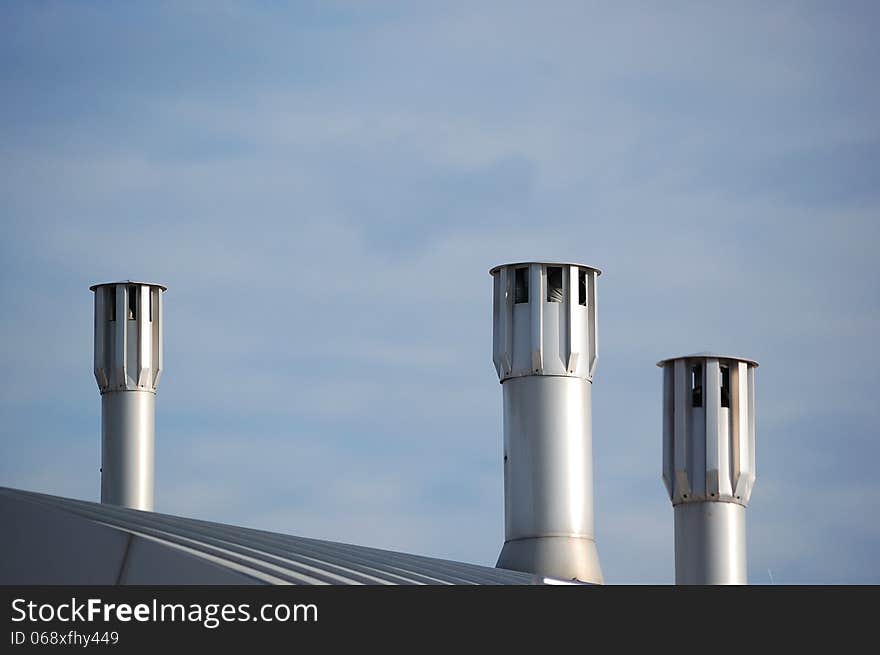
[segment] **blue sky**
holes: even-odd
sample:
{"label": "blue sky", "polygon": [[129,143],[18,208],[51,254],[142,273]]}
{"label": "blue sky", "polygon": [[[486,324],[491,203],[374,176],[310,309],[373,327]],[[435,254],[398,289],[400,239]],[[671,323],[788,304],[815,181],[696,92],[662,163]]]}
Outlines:
{"label": "blue sky", "polygon": [[493,565],[502,543],[501,393],[491,362],[491,265],[519,260],[572,260],[600,267],[600,354],[593,395],[597,542],[607,582],[667,583],[673,580],[672,511],[661,480],[661,357],[704,350],[740,353],[758,360],[758,478],[748,513],[750,581],[782,583],[880,582],[879,404],[876,397],[880,319],[876,250],[880,240],[880,111],[878,11],[874,3],[536,3],[9,2],[0,7],[0,305],[0,484],[96,501],[99,494],[99,396],[92,374],[92,283],[125,277],[167,283],[165,367],[157,402],[157,511]]}

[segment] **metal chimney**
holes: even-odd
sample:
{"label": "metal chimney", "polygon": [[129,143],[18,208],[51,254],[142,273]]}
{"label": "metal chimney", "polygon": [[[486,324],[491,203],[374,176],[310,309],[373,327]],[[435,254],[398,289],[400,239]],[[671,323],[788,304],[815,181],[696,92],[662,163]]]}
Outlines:
{"label": "metal chimney", "polygon": [[591,382],[597,359],[597,326],[596,283],[601,271],[585,265],[554,263],[518,263],[494,267],[490,272],[494,279],[493,360],[503,391],[505,522],[505,542],[496,566],[564,579],[601,583],[602,577],[594,536],[592,456]]}
{"label": "metal chimney", "polygon": [[102,398],[102,435],[101,502],[143,510],[152,510],[154,505],[154,424],[156,391],[162,368],[162,296],[167,287],[150,283],[123,281],[90,286],[95,293],[94,373]]}
{"label": "metal chimney", "polygon": [[739,357],[701,353],[660,361],[664,376],[663,409],[663,478],[674,508],[676,585],[747,584],[745,513],[755,479],[755,370],[757,362]]}

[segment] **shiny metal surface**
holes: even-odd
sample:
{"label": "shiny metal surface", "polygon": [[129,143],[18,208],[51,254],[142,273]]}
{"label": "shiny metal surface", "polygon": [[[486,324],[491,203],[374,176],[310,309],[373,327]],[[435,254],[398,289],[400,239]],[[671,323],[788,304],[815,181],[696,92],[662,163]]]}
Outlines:
{"label": "shiny metal surface", "polygon": [[505,531],[508,540],[550,535],[593,538],[592,477],[592,445],[589,436],[591,423],[590,382],[577,378],[531,376],[508,380],[502,385],[504,400]]}
{"label": "shiny metal surface", "polygon": [[102,398],[102,470],[101,502],[152,511],[154,492],[154,431],[155,397],[163,366],[163,297],[165,286],[128,280],[90,286],[95,295],[94,332],[94,373]]}
{"label": "shiny metal surface", "polygon": [[507,569],[534,573],[540,570],[540,575],[553,577],[562,580],[602,585],[603,581],[595,540],[584,537],[545,536],[536,538],[505,541],[496,565],[499,569]]}
{"label": "shiny metal surface", "polygon": [[707,502],[685,503],[674,506],[675,522],[675,576],[677,585],[743,585],[747,583],[745,507],[734,502]]}
{"label": "shiny metal surface", "polygon": [[657,364],[663,368],[663,480],[675,510],[675,537],[676,579],[678,584],[746,584],[745,512],[755,480],[755,370],[758,364],[754,360],[703,353],[664,360]]}
{"label": "shiny metal surface", "polygon": [[[693,356],[660,362],[663,369],[663,479],[673,504],[710,500],[723,500],[747,506],[755,479],[755,423],[754,402],[756,365],[751,360]],[[727,369],[728,385],[726,389],[727,407],[722,401],[722,367]],[[694,403],[695,369],[699,378],[699,403]]]}
{"label": "shiny metal surface", "polygon": [[102,397],[102,451],[101,502],[143,510],[152,510],[154,502],[154,438],[155,394],[147,391],[106,392]]}
{"label": "shiny metal surface", "polygon": [[532,265],[545,266],[577,267],[581,269],[593,271],[598,275],[601,275],[602,271],[598,268],[574,262],[540,262],[529,261],[525,262],[514,262],[496,266],[490,269],[489,274],[493,276],[503,268],[514,267],[528,266]]}
{"label": "shiny metal surface", "polygon": [[[500,266],[492,269],[494,289],[493,360],[500,381],[515,377],[537,375],[559,375],[592,379],[598,355],[597,290],[598,270],[588,266],[529,263]],[[562,302],[548,302],[548,267],[562,268]],[[528,302],[515,302],[515,279],[518,268],[527,274],[529,293]],[[577,286],[582,272],[586,288],[585,304],[580,305]]]}
{"label": "shiny metal surface", "polygon": [[682,359],[686,360],[691,359],[708,359],[731,360],[745,362],[751,366],[758,367],[759,365],[757,361],[752,359],[734,355],[728,355],[708,352],[694,353],[693,354],[666,358],[657,362],[657,367],[663,367],[665,364],[674,362],[675,360]]}
{"label": "shiny metal surface", "polygon": [[132,280],[122,280],[113,282],[99,283],[94,284],[89,287],[89,290],[94,291],[100,287],[124,285],[133,285],[155,287],[159,288],[162,292],[167,291],[167,287],[161,284]]}
{"label": "shiny metal surface", "polygon": [[0,524],[16,526],[0,542],[0,584],[171,585],[179,584],[414,585],[478,584],[501,585],[556,584],[560,581],[520,572],[341,543],[292,536],[265,531],[64,498],[0,487]]}
{"label": "shiny metal surface", "polygon": [[[166,288],[161,285],[126,281],[91,286],[95,296],[94,329],[94,374],[101,394],[111,391],[156,391],[162,371],[163,331],[163,296]],[[134,308],[134,317],[130,318],[129,311]]]}
{"label": "shiny metal surface", "polygon": [[[505,543],[496,566],[558,577],[596,583],[602,581],[593,528],[591,381],[597,359],[598,347],[596,285],[599,270],[574,264],[531,263],[499,266],[492,269],[494,289],[493,359],[503,391],[505,522]],[[520,302],[523,287],[527,286],[528,301]],[[517,269],[521,269],[519,292],[516,288]]]}

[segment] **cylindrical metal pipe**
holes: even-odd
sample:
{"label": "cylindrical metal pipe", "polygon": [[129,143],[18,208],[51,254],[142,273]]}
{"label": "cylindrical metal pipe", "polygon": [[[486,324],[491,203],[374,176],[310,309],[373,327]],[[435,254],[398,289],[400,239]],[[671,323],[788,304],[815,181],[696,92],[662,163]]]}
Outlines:
{"label": "cylindrical metal pipe", "polygon": [[154,509],[154,439],[155,393],[143,391],[108,392],[102,395],[102,453],[101,502],[149,511]]}
{"label": "cylindrical metal pipe", "polygon": [[745,507],[736,503],[720,502],[681,503],[674,507],[675,535],[675,579],[677,585],[747,585]]}
{"label": "cylindrical metal pipe", "polygon": [[150,511],[154,505],[154,425],[156,392],[162,369],[163,338],[162,333],[164,286],[150,283],[124,281],[91,286],[95,296],[94,349],[94,373],[102,398],[102,435],[101,502]]}
{"label": "cylindrical metal pipe", "polygon": [[755,480],[755,361],[738,357],[702,353],[660,361],[658,365],[664,369],[663,400],[663,479],[674,508],[675,560],[676,584],[695,585],[747,584],[745,512]]}
{"label": "cylindrical metal pipe", "polygon": [[557,578],[599,583],[603,582],[594,536],[593,503],[591,385],[597,357],[596,292],[597,269],[581,265],[530,262],[497,267],[490,271],[494,279],[494,343],[493,358],[503,391],[505,541],[496,566]]}
{"label": "cylindrical metal pipe", "polygon": [[601,583],[601,572],[594,536],[590,382],[579,378],[556,376],[528,376],[508,380],[503,384],[504,416],[505,543],[498,561],[501,568],[539,572],[547,576]]}

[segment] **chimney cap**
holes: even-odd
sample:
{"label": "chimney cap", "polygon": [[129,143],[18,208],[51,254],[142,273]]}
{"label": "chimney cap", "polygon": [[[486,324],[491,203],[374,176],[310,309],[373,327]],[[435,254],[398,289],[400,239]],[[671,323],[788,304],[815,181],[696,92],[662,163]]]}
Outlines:
{"label": "chimney cap", "polygon": [[662,367],[669,363],[673,362],[680,359],[719,359],[741,361],[755,367],[759,366],[758,362],[752,359],[739,356],[718,354],[709,352],[702,352],[688,355],[667,358],[657,362],[657,367]]}
{"label": "chimney cap", "polygon": [[167,287],[161,284],[155,283],[131,280],[122,280],[120,281],[94,284],[89,287],[90,291],[95,291],[97,288],[107,286],[130,285],[140,285],[145,286],[158,287],[163,291],[167,291]]}
{"label": "chimney cap", "polygon": [[588,270],[595,271],[597,275],[601,275],[602,271],[595,267],[583,264],[570,262],[537,261],[536,261],[529,261],[525,262],[515,262],[506,264],[498,265],[489,270],[489,274],[493,275],[502,268],[514,266],[514,267],[525,266],[532,264],[536,264],[548,266],[575,266]]}

